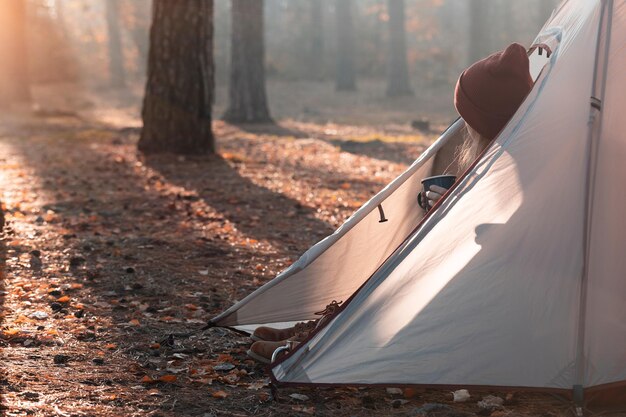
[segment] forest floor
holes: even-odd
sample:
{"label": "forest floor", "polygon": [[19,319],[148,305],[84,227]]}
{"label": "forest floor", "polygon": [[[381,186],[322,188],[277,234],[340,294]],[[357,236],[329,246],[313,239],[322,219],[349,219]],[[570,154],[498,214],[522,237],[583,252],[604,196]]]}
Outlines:
{"label": "forest floor", "polygon": [[[378,128],[285,121],[276,126],[249,126],[244,129],[219,122],[214,123],[219,152],[216,156],[179,157],[170,155],[145,157],[136,152],[138,129],[72,113],[39,111],[34,114],[0,117],[0,181],[7,224],[0,246],[0,364],[0,414],[8,416],[294,416],[378,416],[382,415],[471,416],[479,412],[476,402],[489,392],[473,392],[469,403],[453,404],[451,392],[436,390],[388,391],[383,388],[280,389],[277,401],[271,398],[266,370],[246,357],[250,339],[216,327],[184,338],[175,335],[201,329],[206,321],[275,276],[310,246],[338,227],[353,211],[398,174],[422,151],[433,138],[401,126]],[[494,394],[513,398],[491,416],[566,416],[567,406],[549,395],[503,392]],[[444,404],[444,408],[423,408],[428,403]]]}

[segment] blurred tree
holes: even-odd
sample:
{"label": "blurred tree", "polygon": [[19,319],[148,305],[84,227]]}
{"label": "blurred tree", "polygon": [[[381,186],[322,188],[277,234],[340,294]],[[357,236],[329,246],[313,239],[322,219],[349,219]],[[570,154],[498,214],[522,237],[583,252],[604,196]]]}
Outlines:
{"label": "blurred tree", "polygon": [[120,87],[124,86],[126,82],[125,79],[124,60],[119,25],[119,0],[102,0],[105,2],[106,10],[106,17],[108,40],[109,64],[109,75],[112,86],[116,87]]}
{"label": "blurred tree", "polygon": [[0,106],[5,106],[14,103],[28,103],[31,98],[29,86],[25,29],[26,9],[25,0],[5,0],[0,7]]}
{"label": "blurred tree", "polygon": [[540,0],[537,9],[537,25],[538,29],[542,28],[546,21],[551,16],[552,12],[556,6],[556,2],[553,0]]}
{"label": "blurred tree", "polygon": [[137,49],[138,57],[138,72],[143,75],[146,70],[146,65],[148,57],[149,43],[149,34],[150,14],[152,6],[152,0],[145,1],[130,1],[132,20],[128,25],[128,29],[134,44]]}
{"label": "blurred tree", "polygon": [[263,12],[263,0],[231,0],[231,50],[229,92],[229,103],[223,119],[232,123],[263,123],[272,122],[267,102],[265,80]]}
{"label": "blurred tree", "polygon": [[352,15],[352,0],[335,0],[335,11],[337,22],[337,44],[336,57],[337,61],[336,78],[336,91],[352,91],[356,90],[355,61],[355,50],[354,33]]}
{"label": "blurred tree", "polygon": [[389,33],[388,60],[387,83],[387,96],[394,97],[412,95],[408,73],[407,52],[405,26],[405,5],[404,0],[388,0],[387,5],[389,17],[388,21]]}
{"label": "blurred tree", "polygon": [[491,52],[491,43],[489,33],[489,28],[490,28],[488,16],[490,4],[488,0],[470,0],[469,6],[470,8],[469,49],[469,58],[470,64],[473,63],[486,56]]}
{"label": "blurred tree", "polygon": [[307,68],[309,79],[319,80],[323,78],[324,51],[323,12],[323,0],[310,0],[309,3],[310,12],[309,19],[309,46]]}
{"label": "blurred tree", "polygon": [[214,140],[211,128],[211,112],[214,94],[213,40],[213,0],[154,0],[148,64],[148,76],[142,112],[143,127],[138,145],[139,150],[145,153],[170,152],[185,154],[198,154],[214,152]]}

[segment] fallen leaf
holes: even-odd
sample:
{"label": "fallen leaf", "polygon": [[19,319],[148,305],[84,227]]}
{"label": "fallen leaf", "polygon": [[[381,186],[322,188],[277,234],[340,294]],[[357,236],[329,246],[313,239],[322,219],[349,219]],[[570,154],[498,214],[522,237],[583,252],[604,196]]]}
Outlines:
{"label": "fallen leaf", "polygon": [[162,396],[162,394],[159,389],[154,388],[147,391],[147,394],[150,396]]}
{"label": "fallen leaf", "polygon": [[70,301],[70,297],[66,295],[57,299],[57,302],[64,303],[68,303]]}
{"label": "fallen leaf", "polygon": [[117,349],[117,344],[113,343],[109,343],[105,345],[105,348],[109,350],[113,350]]}
{"label": "fallen leaf", "polygon": [[157,381],[147,375],[141,379],[142,384],[143,383],[153,383]]}
{"label": "fallen leaf", "polygon": [[159,378],[159,381],[168,383],[172,383],[176,381],[177,380],[177,376],[175,375],[164,375]]}
{"label": "fallen leaf", "polygon": [[218,390],[220,391],[215,391],[211,394],[213,398],[217,398],[222,399],[228,397],[228,393],[224,392],[226,391]]}
{"label": "fallen leaf", "polygon": [[150,345],[150,349],[160,349],[161,346],[160,343],[154,343]]}
{"label": "fallen leaf", "polygon": [[412,388],[408,387],[410,388],[406,388],[403,390],[403,394],[405,398],[412,398],[416,396],[417,396],[417,392],[415,388]]}
{"label": "fallen leaf", "polygon": [[140,326],[140,324],[139,320],[135,319],[130,320],[128,323],[128,324],[132,326]]}
{"label": "fallen leaf", "polygon": [[263,388],[267,386],[268,385],[267,382],[262,381],[260,382],[255,382],[251,383],[248,385],[248,389],[253,390],[258,390]]}

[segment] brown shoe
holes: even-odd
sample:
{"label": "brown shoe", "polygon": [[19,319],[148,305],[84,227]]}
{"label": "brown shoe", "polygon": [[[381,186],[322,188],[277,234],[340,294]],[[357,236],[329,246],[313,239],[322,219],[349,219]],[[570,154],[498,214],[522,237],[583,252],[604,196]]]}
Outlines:
{"label": "brown shoe", "polygon": [[256,329],[251,336],[252,340],[257,341],[271,341],[273,342],[286,340],[291,338],[298,334],[305,333],[307,334],[316,327],[317,320],[298,323],[292,327],[283,329],[279,329],[263,326]]}
{"label": "brown shoe", "polygon": [[267,364],[271,363],[272,356],[275,350],[279,348],[284,346],[288,346],[290,350],[297,346],[298,342],[283,340],[285,341],[258,341],[252,344],[250,348],[247,352],[247,355],[256,361],[262,363]]}
{"label": "brown shoe", "polygon": [[334,300],[323,310],[314,314],[321,316],[319,319],[298,323],[293,327],[282,329],[278,329],[265,326],[262,326],[256,329],[251,336],[251,339],[255,341],[280,341],[294,338],[300,341],[304,340],[308,335],[312,331],[318,327],[325,325],[336,313],[343,301],[338,302]]}

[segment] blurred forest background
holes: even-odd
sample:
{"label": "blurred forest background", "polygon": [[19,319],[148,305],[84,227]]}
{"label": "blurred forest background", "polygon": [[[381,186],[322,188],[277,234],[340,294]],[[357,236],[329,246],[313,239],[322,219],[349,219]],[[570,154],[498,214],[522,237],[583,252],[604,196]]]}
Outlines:
{"label": "blurred forest background", "polygon": [[[266,0],[263,5],[264,20],[263,24],[268,105],[271,116],[276,119],[359,124],[404,123],[423,118],[446,124],[453,118],[452,93],[458,74],[469,64],[515,40],[528,46],[555,6],[555,0],[408,0],[404,1],[368,0]],[[29,84],[34,103],[42,105],[52,100],[54,107],[85,109],[98,106],[102,100],[109,100],[112,107],[136,108],[134,115],[138,115],[145,83],[152,6],[150,0],[27,0],[23,23],[25,29],[24,58],[28,63],[28,72],[18,69],[22,79]],[[215,74],[214,118],[219,118],[226,111],[231,49],[231,1],[215,0],[213,13],[214,29],[213,49]],[[15,84],[14,77],[4,74],[3,80]],[[73,85],[61,91],[50,86]]]}

